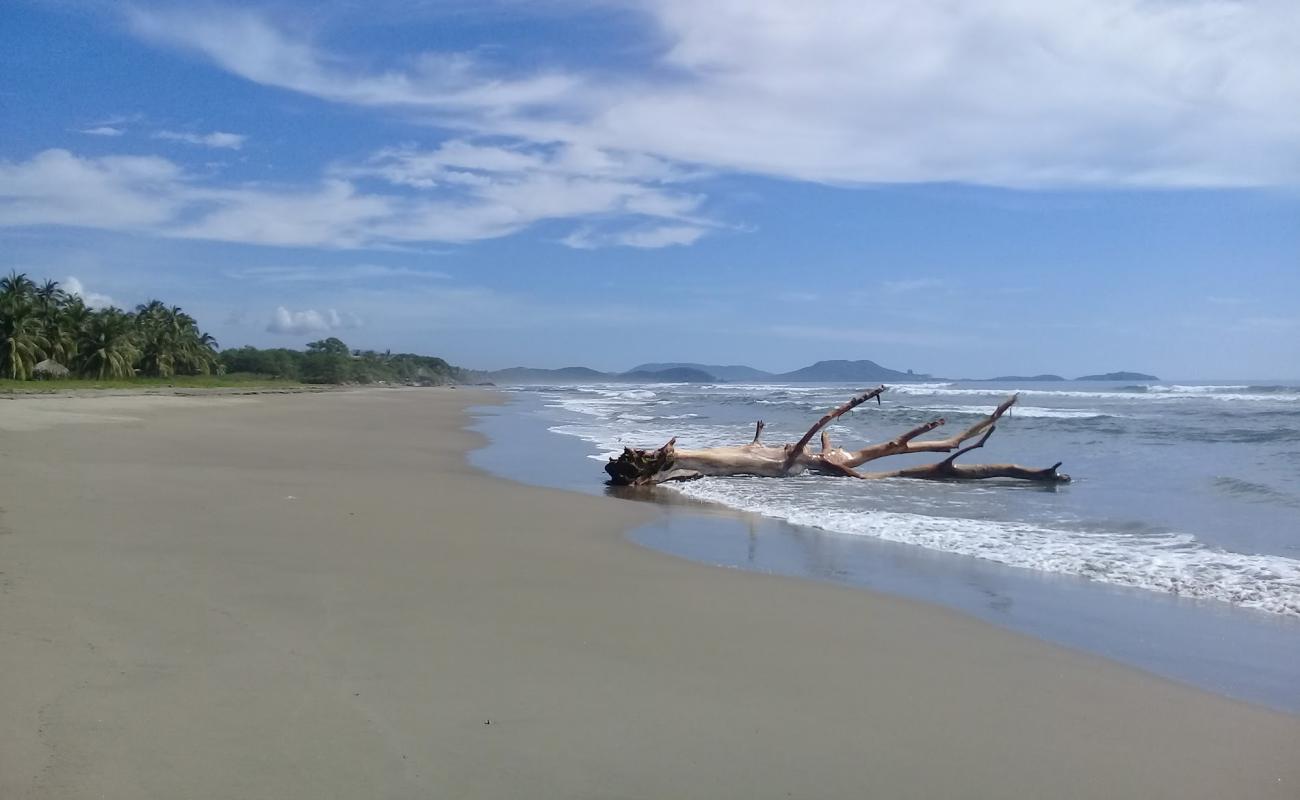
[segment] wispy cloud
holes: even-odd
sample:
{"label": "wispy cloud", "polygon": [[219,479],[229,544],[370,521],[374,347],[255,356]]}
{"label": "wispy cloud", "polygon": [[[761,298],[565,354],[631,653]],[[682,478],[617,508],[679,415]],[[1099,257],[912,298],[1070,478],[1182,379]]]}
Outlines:
{"label": "wispy cloud", "polygon": [[582,80],[565,74],[545,72],[513,80],[487,72],[469,55],[428,53],[412,61],[409,71],[366,74],[304,39],[295,39],[254,13],[227,9],[219,11],[206,8],[199,10],[155,11],[136,9],[129,13],[131,24],[139,34],[158,41],[195,49],[232,73],[256,82],[278,86],[341,102],[365,105],[390,105],[451,110],[503,112],[552,104],[583,90]]}
{"label": "wispy cloud", "polygon": [[[403,248],[505,237],[546,221],[571,220],[573,229],[555,239],[573,248],[689,246],[719,226],[696,179],[727,170],[839,184],[946,181],[1013,186],[1240,186],[1300,183],[1300,84],[1289,64],[1300,47],[1300,5],[1283,2],[1067,0],[1044,5],[1005,0],[958,8],[943,0],[820,0],[812,8],[776,0],[735,3],[642,0],[658,46],[633,72],[503,68],[468,53],[427,52],[396,57],[382,70],[253,12],[180,6],[127,12],[134,32],[147,40],[193,52],[250,81],[349,105],[379,108],[454,134],[437,147],[391,147],[324,169],[319,179],[288,184],[232,183],[196,176],[166,158],[132,156],[85,158],[52,149],[21,163],[0,163],[0,225],[72,225],[263,245],[332,248]],[[247,140],[241,133],[162,130],[155,139],[237,151]],[[100,120],[85,131],[109,137],[126,129],[115,120]],[[882,290],[899,293],[936,287],[918,280],[887,284]]]}
{"label": "wispy cloud", "polygon": [[741,3],[701,3],[696,0],[644,0],[638,7],[655,25],[660,55],[626,78],[552,69],[518,76],[461,53],[426,53],[380,73],[250,13],[134,12],[133,26],[143,36],[194,51],[249,80],[344,103],[412,111],[443,126],[531,141],[617,148],[670,162],[834,183],[944,181],[1011,186],[1232,186],[1300,183],[1300,124],[1291,109],[1300,106],[1300,81],[1290,66],[1300,46],[1300,5],[1280,0],[1233,4],[1222,0],[1072,0],[1035,4],[1011,0],[962,5],[939,0],[822,0],[812,5],[769,0]]}
{"label": "wispy cloud", "polygon": [[[569,246],[583,248],[615,246],[652,247],[691,243],[704,235],[713,223],[700,214],[704,196],[680,189],[680,184],[694,177],[692,173],[656,158],[610,149],[605,150],[577,145],[487,145],[455,138],[431,149],[393,148],[380,151],[362,164],[336,167],[334,173],[342,178],[379,180],[392,185],[432,193],[457,207],[468,221],[471,216],[487,236],[509,233],[541,220],[599,217],[621,221],[604,225],[612,230],[596,236],[589,225],[561,240]],[[484,238],[447,232],[446,239]],[[673,225],[647,225],[646,220],[673,221]],[[446,210],[439,206],[438,213],[449,220]],[[433,218],[419,224],[437,224]]]}
{"label": "wispy cloud", "polygon": [[126,132],[123,128],[106,125],[100,125],[81,129],[78,132],[83,134],[106,137],[117,137],[121,136]]}
{"label": "wispy cloud", "polygon": [[340,267],[310,265],[253,267],[229,270],[224,273],[227,277],[263,283],[334,283],[371,282],[388,279],[443,280],[450,278],[446,272],[373,264],[357,264]]}
{"label": "wispy cloud", "polygon": [[577,249],[595,249],[617,245],[646,249],[653,249],[674,246],[683,246],[692,244],[708,232],[706,228],[695,225],[660,225],[610,232],[602,232],[589,228],[582,228],[566,236],[562,241],[565,245]]}
{"label": "wispy cloud", "polygon": [[[602,244],[650,247],[695,241],[711,223],[695,213],[702,197],[668,187],[643,173],[652,167],[628,165],[607,153],[606,175],[576,175],[565,163],[570,154],[545,149],[521,151],[463,145],[454,158],[412,150],[384,151],[359,166],[339,167],[319,183],[287,186],[250,185],[214,186],[199,180],[169,160],[156,157],[83,158],[63,150],[47,150],[22,163],[0,162],[0,226],[52,224],[151,232],[163,236],[268,245],[337,248],[389,247],[425,243],[463,243],[509,235],[544,220],[585,219],[621,220],[626,230],[605,235]],[[421,181],[436,173],[436,186],[420,186]],[[656,220],[674,225],[646,224]]]}
{"label": "wispy cloud", "polygon": [[231,149],[240,150],[247,139],[245,135],[223,132],[214,132],[203,134],[198,133],[163,130],[155,132],[151,137],[155,139],[174,141],[212,148]]}
{"label": "wispy cloud", "polygon": [[881,285],[882,290],[891,294],[901,294],[936,290],[945,286],[945,282],[934,278],[919,278],[902,280],[884,281]]}

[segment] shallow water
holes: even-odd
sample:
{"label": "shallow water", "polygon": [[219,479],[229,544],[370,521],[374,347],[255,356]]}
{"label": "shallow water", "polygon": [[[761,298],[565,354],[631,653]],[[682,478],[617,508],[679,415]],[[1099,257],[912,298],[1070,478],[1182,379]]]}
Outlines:
{"label": "shallow water", "polygon": [[[851,583],[947,604],[1014,628],[1109,656],[1239,697],[1300,712],[1300,488],[1295,477],[1300,441],[1286,432],[1300,425],[1300,387],[1247,385],[1139,387],[1070,383],[1024,385],[1020,402],[983,450],[970,454],[969,461],[1010,461],[1041,467],[1063,460],[1076,482],[1054,489],[1002,481],[964,484],[896,480],[861,482],[815,476],[778,480],[751,478],[707,479],[655,491],[661,497],[708,501],[755,515],[744,526],[687,512],[633,535],[641,543],[707,562]],[[481,464],[514,478],[572,489],[600,487],[603,458],[627,445],[656,446],[675,434],[685,447],[748,441],[759,416],[767,422],[767,442],[795,440],[815,417],[859,389],[842,384],[518,387],[514,406],[486,427],[496,440],[533,441],[522,429],[551,431],[548,462],[519,475],[499,443],[477,457]],[[880,406],[864,406],[830,427],[836,443],[850,446],[886,438],[939,415],[952,429],[968,426],[1016,387],[973,384],[911,384],[891,389]],[[890,458],[888,464],[918,462],[929,457]]]}
{"label": "shallow water", "polygon": [[[930,419],[943,417],[949,430],[969,426],[1016,388],[1022,398],[985,447],[965,460],[1046,466],[1061,460],[1076,482],[1062,487],[1014,485],[1007,482],[958,484],[899,480],[855,482],[813,475],[776,482],[759,478],[706,479],[673,487],[682,494],[806,526],[971,556],[1016,567],[1081,576],[1103,582],[1224,602],[1274,613],[1300,616],[1300,419],[1300,388],[1274,385],[1175,385],[1146,387],[1076,383],[1003,386],[980,383],[908,384],[891,388],[881,405],[862,407],[829,427],[833,440],[848,447],[884,440]],[[848,398],[858,387],[796,384],[526,387],[556,413],[552,430],[593,444],[600,460],[626,446],[656,446],[674,435],[684,448],[748,441],[757,418],[767,421],[766,441],[794,441],[819,414]],[[935,459],[931,456],[893,457],[884,468]]]}

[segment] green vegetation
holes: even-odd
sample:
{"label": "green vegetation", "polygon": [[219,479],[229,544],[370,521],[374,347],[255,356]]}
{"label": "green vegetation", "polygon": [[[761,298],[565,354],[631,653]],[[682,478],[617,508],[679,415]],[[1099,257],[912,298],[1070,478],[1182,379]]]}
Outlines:
{"label": "green vegetation", "polygon": [[438,357],[350,350],[345,343],[333,337],[308,344],[305,351],[244,347],[219,351],[217,342],[180,308],[155,299],[130,311],[114,308],[92,309],[53,280],[38,285],[24,274],[13,272],[0,280],[0,391],[59,391],[78,388],[211,387],[362,383],[446,384],[466,380],[468,374]]}
{"label": "green vegetation", "polygon": [[246,373],[314,383],[389,383],[442,384],[463,381],[468,377],[465,371],[451,365],[441,358],[411,354],[396,354],[385,352],[351,350],[339,339],[332,337],[307,344],[306,351],[283,349],[233,348],[221,352],[219,358],[225,370],[231,373]]}

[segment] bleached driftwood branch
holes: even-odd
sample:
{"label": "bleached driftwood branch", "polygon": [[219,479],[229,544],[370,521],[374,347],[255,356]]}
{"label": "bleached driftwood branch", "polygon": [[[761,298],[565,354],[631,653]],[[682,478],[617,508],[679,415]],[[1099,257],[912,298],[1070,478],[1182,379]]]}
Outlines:
{"label": "bleached driftwood branch", "polygon": [[[1061,463],[1040,470],[1011,464],[956,465],[956,459],[984,445],[996,429],[996,423],[1018,401],[1015,394],[996,407],[989,415],[960,433],[941,439],[919,439],[923,435],[945,424],[945,419],[932,420],[890,440],[851,451],[833,446],[825,426],[858,406],[883,394],[888,389],[883,385],[856,396],[823,416],[796,443],[769,447],[760,442],[765,423],[758,421],[753,439],[749,444],[701,449],[677,449],[675,437],[657,450],[627,448],[605,466],[611,484],[639,486],[711,476],[747,475],[765,477],[785,477],[806,472],[862,479],[905,478],[935,480],[966,480],[1008,478],[1049,483],[1069,482],[1069,476],[1057,471]],[[929,452],[952,454],[936,463],[882,472],[861,472],[855,469],[865,463],[893,455]],[[808,445],[820,432],[820,453],[808,452]],[[978,437],[976,443],[962,448],[962,444]]]}

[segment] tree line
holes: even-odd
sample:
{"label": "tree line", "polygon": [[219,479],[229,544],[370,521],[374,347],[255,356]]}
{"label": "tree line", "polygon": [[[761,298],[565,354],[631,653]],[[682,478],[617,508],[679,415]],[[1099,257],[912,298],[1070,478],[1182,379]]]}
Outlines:
{"label": "tree line", "polygon": [[13,272],[0,280],[0,377],[15,380],[72,375],[99,380],[131,378],[138,375],[165,378],[181,375],[245,374],[310,383],[389,383],[438,384],[466,381],[469,374],[438,357],[352,349],[335,337],[309,343],[304,351],[283,348],[261,349],[249,346],[218,351],[218,342],[179,307],[152,300],[129,311],[114,307],[92,309],[78,296],[51,280],[38,285],[25,274]]}
{"label": "tree line", "polygon": [[305,351],[282,348],[262,349],[249,346],[224,350],[219,354],[223,367],[230,372],[250,373],[311,383],[394,383],[439,384],[461,382],[468,378],[466,371],[451,365],[442,358],[405,353],[378,352],[371,350],[351,350],[339,338],[332,337],[308,344]]}
{"label": "tree line", "polygon": [[72,374],[101,380],[132,377],[137,374],[160,377],[213,374],[219,367],[216,339],[200,330],[195,320],[181,309],[154,299],[129,311],[114,307],[90,309],[80,296],[66,291],[57,281],[49,280],[39,285],[22,273],[12,272],[0,280],[0,377],[26,381],[36,376],[37,365],[47,361],[46,372],[53,375]]}

